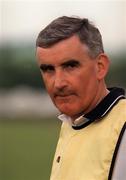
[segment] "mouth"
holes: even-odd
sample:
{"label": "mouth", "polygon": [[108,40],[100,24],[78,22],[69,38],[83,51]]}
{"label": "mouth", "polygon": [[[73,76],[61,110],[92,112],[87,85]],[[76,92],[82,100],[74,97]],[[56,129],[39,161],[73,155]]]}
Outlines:
{"label": "mouth", "polygon": [[67,98],[73,96],[71,95],[59,95],[55,96],[55,98]]}
{"label": "mouth", "polygon": [[75,95],[72,93],[56,93],[58,94],[54,94],[54,98],[60,97],[61,98],[69,97]]}
{"label": "mouth", "polygon": [[56,101],[63,102],[61,101],[65,102],[67,102],[72,99],[70,98],[73,98],[74,94],[65,94],[63,95],[55,95],[54,97]]}

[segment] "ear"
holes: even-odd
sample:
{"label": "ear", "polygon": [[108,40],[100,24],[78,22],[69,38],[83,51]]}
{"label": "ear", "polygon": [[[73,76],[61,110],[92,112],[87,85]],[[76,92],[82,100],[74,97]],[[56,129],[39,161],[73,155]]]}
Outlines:
{"label": "ear", "polygon": [[104,79],[107,73],[109,68],[110,62],[109,58],[106,56],[108,55],[106,55],[102,53],[103,54],[100,54],[97,58],[97,76],[98,80]]}

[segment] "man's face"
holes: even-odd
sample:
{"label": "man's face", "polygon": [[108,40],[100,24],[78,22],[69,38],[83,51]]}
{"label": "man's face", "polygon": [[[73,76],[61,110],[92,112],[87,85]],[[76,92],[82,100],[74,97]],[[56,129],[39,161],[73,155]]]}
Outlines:
{"label": "man's face", "polygon": [[36,54],[41,71],[42,76],[47,90],[53,102],[60,112],[70,116],[74,118],[83,112],[85,113],[89,111],[95,104],[97,100],[98,94],[99,84],[97,63],[97,59],[92,59],[88,54],[88,50],[86,46],[82,44],[77,36],[73,36],[70,38],[62,41],[52,46],[53,47],[45,48],[37,47]]}

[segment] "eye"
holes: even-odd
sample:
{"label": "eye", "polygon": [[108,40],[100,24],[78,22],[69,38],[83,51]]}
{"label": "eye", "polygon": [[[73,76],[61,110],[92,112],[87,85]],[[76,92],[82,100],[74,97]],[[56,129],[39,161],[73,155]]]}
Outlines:
{"label": "eye", "polygon": [[46,64],[42,65],[41,64],[40,69],[41,69],[43,73],[50,73],[54,71],[55,70],[53,66],[51,65],[44,65]]}
{"label": "eye", "polygon": [[70,63],[72,64],[69,64],[65,67],[72,68],[77,67],[76,64]]}
{"label": "eye", "polygon": [[72,69],[76,68],[80,65],[78,61],[72,60],[73,61],[68,61],[68,62],[64,64],[64,68]]}

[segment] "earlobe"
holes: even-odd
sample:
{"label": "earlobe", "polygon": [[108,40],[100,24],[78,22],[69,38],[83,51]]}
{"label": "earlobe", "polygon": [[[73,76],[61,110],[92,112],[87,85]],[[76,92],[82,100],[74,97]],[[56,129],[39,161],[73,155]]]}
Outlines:
{"label": "earlobe", "polygon": [[108,71],[110,62],[108,57],[104,54],[100,54],[97,58],[97,67],[98,71],[97,72],[97,76],[98,80],[104,79]]}

